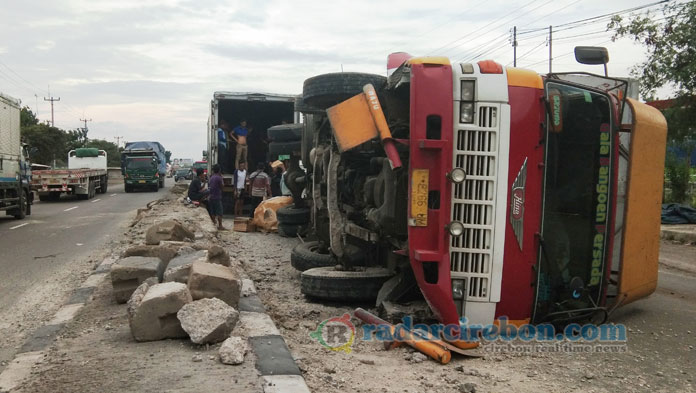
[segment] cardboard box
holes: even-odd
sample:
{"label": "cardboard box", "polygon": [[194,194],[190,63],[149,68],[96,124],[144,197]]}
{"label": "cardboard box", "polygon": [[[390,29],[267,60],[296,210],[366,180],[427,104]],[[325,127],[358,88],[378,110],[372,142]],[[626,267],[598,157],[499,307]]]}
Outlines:
{"label": "cardboard box", "polygon": [[243,217],[241,218],[235,218],[234,221],[234,231],[241,232],[254,232],[256,229],[255,225],[251,222],[251,218],[247,217]]}

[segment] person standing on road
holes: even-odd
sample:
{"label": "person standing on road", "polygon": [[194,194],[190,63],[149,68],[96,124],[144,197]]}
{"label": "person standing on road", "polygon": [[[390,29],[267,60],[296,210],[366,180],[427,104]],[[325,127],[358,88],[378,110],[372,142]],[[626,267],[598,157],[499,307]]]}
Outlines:
{"label": "person standing on road", "polygon": [[220,165],[216,164],[212,167],[213,173],[209,180],[209,212],[213,222],[217,221],[217,229],[221,231],[226,230],[222,224],[223,209],[222,200],[223,179],[221,173],[221,169]]}
{"label": "person standing on road", "polygon": [[247,162],[248,154],[247,138],[250,131],[246,128],[247,124],[246,120],[241,120],[240,125],[234,128],[233,133],[229,135],[235,140],[237,144],[236,149],[235,168],[238,168],[240,162]]}
{"label": "person standing on road", "polygon": [[260,161],[257,165],[257,170],[252,173],[249,177],[249,182],[251,190],[251,198],[252,202],[251,217],[253,218],[255,209],[265,198],[271,194],[271,179],[265,171],[264,173],[265,163]]}
{"label": "person standing on road", "polygon": [[235,189],[235,209],[234,213],[236,217],[240,217],[242,214],[242,212],[244,201],[247,195],[246,188],[246,176],[247,178],[246,162],[241,162],[238,167],[235,171],[234,175]]}

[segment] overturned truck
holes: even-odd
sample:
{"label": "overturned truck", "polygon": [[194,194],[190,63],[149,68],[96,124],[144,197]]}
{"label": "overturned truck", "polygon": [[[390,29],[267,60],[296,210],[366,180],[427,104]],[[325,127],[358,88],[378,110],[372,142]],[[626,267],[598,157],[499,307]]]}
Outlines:
{"label": "overturned truck", "polygon": [[[629,97],[627,81],[585,73],[555,73],[544,75],[487,61],[454,64],[444,57],[419,58],[400,53],[389,56],[390,76],[351,73],[327,74],[307,79],[295,108],[304,114],[301,158],[306,174],[296,164],[287,178],[297,202],[311,205],[311,225],[317,240],[298,245],[292,252],[292,264],[302,272],[302,292],[309,297],[341,301],[405,302],[423,297],[441,323],[457,323],[465,316],[470,324],[489,324],[504,316],[513,321],[560,324],[575,320],[604,319],[617,307],[647,296],[656,290],[660,210],[667,123],[658,111]],[[575,56],[582,64],[605,64],[609,57],[603,48],[578,47]]]}

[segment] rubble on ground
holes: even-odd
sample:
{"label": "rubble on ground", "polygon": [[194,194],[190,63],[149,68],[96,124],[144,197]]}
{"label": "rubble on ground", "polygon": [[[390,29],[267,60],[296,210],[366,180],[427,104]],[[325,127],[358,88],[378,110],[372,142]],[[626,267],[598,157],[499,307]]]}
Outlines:
{"label": "rubble on ground", "polygon": [[151,226],[147,231],[145,237],[145,244],[150,245],[158,245],[162,241],[184,241],[187,239],[194,240],[195,234],[186,228],[184,226],[181,222],[171,219]]}
{"label": "rubble on ground", "polygon": [[148,278],[157,276],[158,267],[163,263],[161,259],[156,257],[149,257],[134,256],[121,259],[112,265],[111,272],[111,278],[114,297],[117,303],[126,303],[138,286],[144,282]]}
{"label": "rubble on ground", "polygon": [[216,298],[204,299],[194,301],[183,306],[177,313],[177,317],[181,323],[182,327],[188,334],[192,342],[196,344],[213,344],[223,341],[228,338],[239,320],[239,312],[234,308],[228,305],[223,301]]}
{"label": "rubble on ground", "polygon": [[196,262],[191,265],[188,281],[188,287],[194,300],[206,298],[217,298],[224,301],[229,305],[233,307],[237,307],[241,292],[241,281],[237,273],[232,269],[225,266],[203,262]]}
{"label": "rubble on ground", "polygon": [[146,283],[134,293],[128,304],[128,317],[132,335],[136,341],[151,341],[169,338],[177,338],[186,337],[187,333],[183,329],[177,317],[178,311],[185,305],[192,301],[191,295],[186,285],[174,282],[150,285]]}
{"label": "rubble on ground", "polygon": [[161,283],[162,282],[169,282],[173,281],[186,284],[187,283],[191,265],[197,261],[208,262],[208,251],[203,250],[202,250],[187,254],[178,256],[174,258],[165,266],[158,270],[157,275]]}
{"label": "rubble on ground", "polygon": [[247,340],[242,337],[233,336],[226,339],[221,346],[218,353],[220,361],[225,364],[235,365],[242,364],[244,360],[244,357],[249,348]]}

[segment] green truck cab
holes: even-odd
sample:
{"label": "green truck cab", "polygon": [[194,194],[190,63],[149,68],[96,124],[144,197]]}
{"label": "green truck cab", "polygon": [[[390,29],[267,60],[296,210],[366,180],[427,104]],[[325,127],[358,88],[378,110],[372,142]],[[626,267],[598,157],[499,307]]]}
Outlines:
{"label": "green truck cab", "polygon": [[124,178],[125,193],[131,192],[135,189],[140,188],[149,189],[156,192],[159,190],[160,176],[158,169],[159,163],[159,159],[156,152],[150,149],[132,149],[128,150],[124,150],[121,155],[122,171]]}

